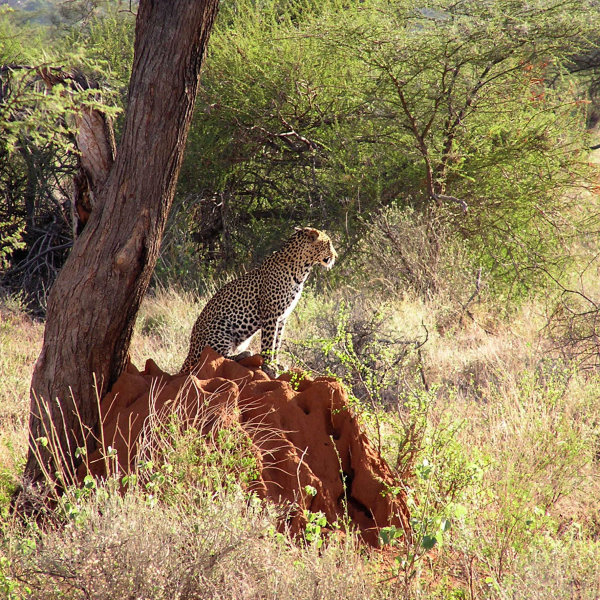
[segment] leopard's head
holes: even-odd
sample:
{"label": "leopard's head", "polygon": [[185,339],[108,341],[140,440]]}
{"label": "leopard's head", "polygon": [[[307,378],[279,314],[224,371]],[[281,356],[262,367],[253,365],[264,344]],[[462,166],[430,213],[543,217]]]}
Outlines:
{"label": "leopard's head", "polygon": [[293,237],[299,241],[303,250],[304,258],[312,265],[320,264],[329,270],[334,265],[337,255],[329,236],[323,232],[311,227],[304,227],[302,228],[296,228],[296,232]]}

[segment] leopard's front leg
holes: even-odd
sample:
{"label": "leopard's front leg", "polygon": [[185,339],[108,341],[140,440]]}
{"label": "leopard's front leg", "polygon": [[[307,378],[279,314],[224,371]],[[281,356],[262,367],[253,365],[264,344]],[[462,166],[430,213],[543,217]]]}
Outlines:
{"label": "leopard's front leg", "polygon": [[266,320],[263,324],[261,334],[261,353],[264,359],[266,369],[262,367],[268,374],[273,375],[275,371],[280,370],[279,359],[279,353],[282,343],[284,330],[286,322],[286,318],[277,318],[273,317]]}

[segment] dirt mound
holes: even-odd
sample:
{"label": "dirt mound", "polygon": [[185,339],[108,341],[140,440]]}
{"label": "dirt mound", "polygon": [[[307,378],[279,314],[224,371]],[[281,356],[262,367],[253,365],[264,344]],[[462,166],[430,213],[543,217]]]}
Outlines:
{"label": "dirt mound", "polygon": [[[403,493],[392,495],[387,490],[399,486],[390,469],[361,430],[350,408],[343,387],[332,378],[302,379],[290,373],[273,380],[258,368],[263,360],[257,355],[239,363],[226,359],[206,347],[193,375],[168,375],[149,359],[142,373],[130,364],[101,403],[104,445],[116,449],[120,470],[127,472],[134,468],[141,432],[150,415],[167,415],[176,404],[189,423],[202,423],[203,428],[218,426],[239,427],[249,436],[259,463],[260,476],[253,486],[258,495],[293,507],[286,525],[295,533],[303,531],[306,523],[303,514],[304,509],[314,512],[323,511],[329,524],[342,519],[347,514],[369,544],[377,547],[379,527],[394,525],[409,530],[406,498]],[[90,469],[93,475],[104,475],[106,467],[100,451],[90,457]],[[314,496],[306,492],[306,485],[318,490]]]}

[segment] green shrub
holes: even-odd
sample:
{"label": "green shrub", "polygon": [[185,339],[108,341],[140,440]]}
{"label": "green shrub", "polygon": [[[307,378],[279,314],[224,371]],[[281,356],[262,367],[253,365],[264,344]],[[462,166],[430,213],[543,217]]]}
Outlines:
{"label": "green shrub", "polygon": [[585,106],[577,94],[577,82],[568,71],[569,58],[588,41],[597,11],[580,2],[508,3],[503,0],[455,4],[439,1],[424,9],[416,2],[371,0],[353,6],[328,1],[315,6],[311,3],[226,4],[214,32],[177,194],[186,207],[178,228],[193,228],[203,259],[227,265],[251,263],[271,249],[294,225],[311,223],[338,234],[342,262],[356,253],[361,237],[377,226],[378,215],[392,205],[398,211],[413,210],[414,229],[424,231],[430,258],[415,287],[433,290],[447,274],[434,272],[441,256],[460,248],[483,273],[493,294],[523,293],[544,283],[544,270],[559,274],[569,256],[565,244],[572,236],[593,225],[573,207],[585,199],[580,190],[592,180],[586,159]]}

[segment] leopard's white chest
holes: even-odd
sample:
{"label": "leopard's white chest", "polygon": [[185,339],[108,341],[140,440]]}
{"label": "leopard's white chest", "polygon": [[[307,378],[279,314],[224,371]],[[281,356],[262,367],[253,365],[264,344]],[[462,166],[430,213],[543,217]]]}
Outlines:
{"label": "leopard's white chest", "polygon": [[296,306],[302,294],[303,288],[303,284],[300,284],[294,292],[291,301],[288,305],[284,312],[280,315],[279,320],[286,320],[292,312]]}

